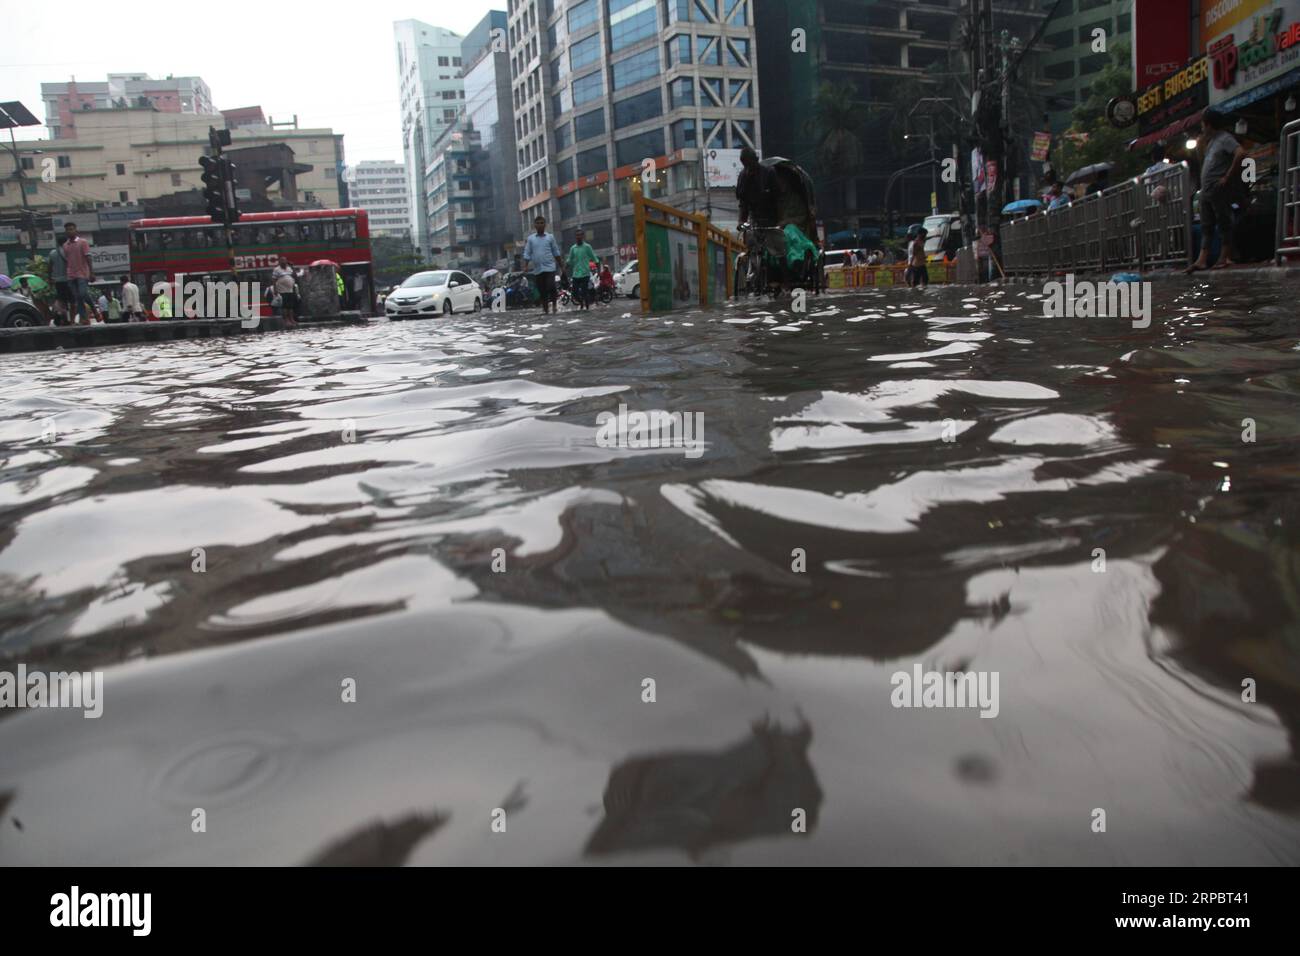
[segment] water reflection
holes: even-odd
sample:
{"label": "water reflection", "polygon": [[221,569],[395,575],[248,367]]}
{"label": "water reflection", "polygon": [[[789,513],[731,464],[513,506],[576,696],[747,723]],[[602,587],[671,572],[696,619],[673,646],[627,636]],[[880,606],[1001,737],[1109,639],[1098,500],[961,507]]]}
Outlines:
{"label": "water reflection", "polygon": [[[511,614],[506,647],[567,609],[590,609],[623,651],[536,673],[524,704],[513,680],[490,680],[474,706],[411,698],[411,712],[454,747],[484,746],[466,727],[479,706],[546,729],[555,762],[606,798],[603,822],[568,818],[531,776],[528,816],[554,824],[529,862],[702,850],[724,843],[750,861],[891,861],[902,850],[941,862],[1025,860],[1019,834],[1033,833],[1041,861],[1172,862],[1248,862],[1300,860],[1296,731],[1300,719],[1296,518],[1299,351],[1281,289],[1220,280],[1213,286],[1157,285],[1153,325],[1044,319],[1032,290],[879,292],[829,300],[804,317],[753,304],[677,315],[493,316],[151,348],[19,357],[0,365],[0,656],[32,666],[107,667],[121,707],[151,702],[166,734],[154,759],[167,764],[224,712],[207,690],[184,702],[158,696],[155,667],[228,686],[243,681],[233,659],[210,671],[180,651],[239,654],[240,667],[264,668],[286,640],[319,653],[342,627],[363,659],[368,640],[469,607]],[[439,775],[420,793],[376,777],[371,798],[349,793],[345,812],[289,847],[268,836],[271,862],[312,860],[328,839],[448,806],[445,831],[410,848],[412,862],[496,860],[476,837],[505,782],[474,775],[468,785]],[[915,661],[1002,671],[1004,701],[997,721],[892,710],[887,677]],[[0,719],[0,746],[24,740],[29,759],[0,769],[15,815],[54,822],[30,784],[52,779],[32,742],[67,732],[68,767],[99,767],[88,738],[43,714]],[[600,447],[595,417],[618,406],[704,413],[707,454]],[[640,704],[634,648],[649,647],[700,684],[701,700]],[[746,781],[786,731],[740,731],[795,704],[809,722],[776,791]],[[1151,830],[1123,846],[1077,846],[1075,822],[1104,800]],[[790,832],[788,798],[818,805],[822,789],[843,811],[795,841],[753,838]],[[391,691],[405,699],[434,675],[412,642]],[[297,719],[284,702],[257,707],[258,729],[278,734]],[[577,685],[616,709],[626,695],[631,715],[568,701]],[[868,838],[891,824],[914,842],[907,848]],[[351,733],[372,748],[386,724],[363,721]],[[669,731],[645,740],[642,725],[667,711]],[[294,743],[280,743],[300,769],[318,758]],[[979,836],[942,835],[938,819],[978,829]],[[1258,702],[1241,702],[1243,679],[1257,681]],[[557,731],[554,708],[582,710]],[[315,717],[328,705],[314,697],[298,704]],[[454,810],[440,795],[448,787],[466,801]],[[707,747],[687,727],[715,727]],[[1164,840],[1161,819],[1189,839]],[[125,737],[154,732],[125,721]],[[275,674],[293,680],[293,655]]]}

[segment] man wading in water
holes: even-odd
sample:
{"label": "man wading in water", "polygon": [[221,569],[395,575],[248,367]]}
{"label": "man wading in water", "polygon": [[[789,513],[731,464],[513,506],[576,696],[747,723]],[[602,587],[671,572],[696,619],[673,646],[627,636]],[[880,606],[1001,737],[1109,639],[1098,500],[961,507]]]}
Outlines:
{"label": "man wading in water", "polygon": [[548,314],[557,297],[556,273],[562,254],[558,244],[552,235],[548,234],[545,229],[546,223],[544,217],[538,216],[534,221],[536,232],[528,237],[523,254],[523,258],[528,267],[530,275],[542,304],[543,313]]}

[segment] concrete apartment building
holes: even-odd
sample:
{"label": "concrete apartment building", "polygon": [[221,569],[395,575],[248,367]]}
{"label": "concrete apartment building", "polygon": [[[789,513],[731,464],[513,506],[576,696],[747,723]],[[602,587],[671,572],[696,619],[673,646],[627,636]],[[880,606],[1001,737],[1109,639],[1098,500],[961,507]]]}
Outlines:
{"label": "concrete apartment building", "polygon": [[515,144],[512,114],[509,58],[506,48],[506,12],[492,10],[467,36],[461,46],[466,100],[454,124],[446,130],[434,146],[424,185],[428,199],[429,239],[436,261],[467,266],[495,266],[510,255],[519,236]]}
{"label": "concrete apartment building", "polygon": [[[102,206],[130,205],[201,187],[199,157],[208,150],[208,127],[223,124],[212,116],[159,111],[150,106],[86,110],[77,116],[77,138],[20,141],[17,146],[31,208],[38,212],[56,212],[86,203]],[[285,144],[292,149],[298,200],[328,208],[339,207],[343,161],[343,137],[329,129],[275,128],[251,125],[232,130],[232,149]],[[0,186],[0,212],[12,213],[23,207],[16,181]],[[47,159],[53,159],[54,179],[48,182],[41,177]],[[273,200],[277,193],[273,187],[268,194]]]}
{"label": "concrete apartment building", "polygon": [[[547,216],[549,227],[566,246],[580,225],[603,258],[635,242],[632,199],[645,159],[654,159],[656,174],[646,194],[683,208],[706,207],[702,184],[702,149],[761,147],[754,0],[508,0],[509,32],[521,232],[526,235],[536,214]],[[734,200],[725,189],[713,191],[715,221],[734,220]]]}
{"label": "concrete apartment building", "polygon": [[394,22],[401,106],[404,160],[408,182],[408,200],[412,215],[411,243],[424,254],[430,254],[428,207],[425,184],[434,145],[456,120],[464,100],[461,42],[464,38],[452,31],[412,19]]}
{"label": "concrete apartment building", "polygon": [[508,19],[505,10],[490,12],[469,34],[463,44],[465,99],[465,120],[475,139],[470,158],[470,181],[475,194],[473,228],[465,240],[474,250],[475,261],[494,266],[502,259],[510,256],[521,235],[518,219],[519,195],[515,161],[516,143],[511,94],[510,60],[507,41]]}
{"label": "concrete apartment building", "polygon": [[403,165],[391,160],[360,162],[348,168],[345,174],[351,205],[368,211],[371,236],[400,237],[409,241],[411,218],[406,170]]}
{"label": "concrete apartment building", "polygon": [[[1065,0],[1061,9],[1049,24],[1044,34],[1043,45],[1048,49],[1039,55],[1044,78],[1052,84],[1047,92],[1051,100],[1048,113],[1053,133],[1059,133],[1071,125],[1073,107],[1088,99],[1092,78],[1112,61],[1109,45],[1119,40],[1131,44],[1133,37],[1133,0]],[[1106,31],[1108,53],[1093,53],[1092,46],[1094,31],[1099,28]]]}
{"label": "concrete apartment building", "polygon": [[77,119],[83,111],[108,109],[118,107],[151,107],[161,112],[211,115],[215,113],[210,89],[200,77],[191,76],[154,79],[143,73],[113,73],[103,82],[77,82],[75,78],[65,83],[41,83],[41,93],[46,109],[46,125],[52,139],[77,139]]}

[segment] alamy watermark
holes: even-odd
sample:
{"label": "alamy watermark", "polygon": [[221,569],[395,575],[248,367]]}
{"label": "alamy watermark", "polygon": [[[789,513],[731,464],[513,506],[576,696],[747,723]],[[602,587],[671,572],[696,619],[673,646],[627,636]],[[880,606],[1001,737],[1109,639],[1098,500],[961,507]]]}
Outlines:
{"label": "alamy watermark", "polygon": [[1097,282],[1085,280],[1076,282],[1074,274],[1067,274],[1064,282],[1049,282],[1044,287],[1044,316],[1050,318],[1119,318],[1131,320],[1133,328],[1145,329],[1151,324],[1151,283],[1142,281],[1134,282]]}
{"label": "alamy watermark", "polygon": [[891,677],[891,705],[896,708],[979,708],[981,718],[995,718],[999,712],[999,672],[973,671],[952,672],[924,671],[918,662],[910,672],[897,670]]}
{"label": "alamy watermark", "polygon": [[195,317],[209,319],[240,319],[243,328],[256,328],[260,323],[259,308],[262,298],[261,282],[239,280],[215,281],[208,278],[198,279],[190,278],[184,273],[176,273],[174,284],[163,281],[156,282],[152,288],[154,296],[171,294],[177,317]]}
{"label": "alamy watermark", "polygon": [[28,672],[26,665],[19,662],[15,673],[0,670],[0,708],[63,708],[84,709],[84,718],[99,718],[103,712],[103,675],[102,671],[84,672]]}
{"label": "alamy watermark", "polygon": [[617,413],[603,412],[597,416],[598,430],[596,444],[603,448],[649,449],[668,448],[682,448],[686,458],[697,459],[702,456],[704,449],[704,417],[702,412],[686,413],[652,410],[648,412],[629,412],[625,404],[619,404]]}

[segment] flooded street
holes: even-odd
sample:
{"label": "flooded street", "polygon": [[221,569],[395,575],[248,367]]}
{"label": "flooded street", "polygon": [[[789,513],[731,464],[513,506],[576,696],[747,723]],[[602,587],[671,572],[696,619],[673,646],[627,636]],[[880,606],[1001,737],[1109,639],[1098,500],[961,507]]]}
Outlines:
{"label": "flooded street", "polygon": [[[442,864],[1300,864],[1300,354],[1293,286],[1277,280],[1156,281],[1149,329],[1115,319],[1044,319],[1039,288],[894,290],[809,298],[806,316],[757,302],[650,317],[625,299],[587,314],[514,313],[11,358],[0,361],[0,661],[4,670],[103,671],[102,717],[72,709],[0,710],[0,864],[289,864],[327,862]],[[620,409],[702,415],[702,454],[599,442],[598,416]],[[913,670],[997,674],[996,709],[894,706],[894,674]]]}

